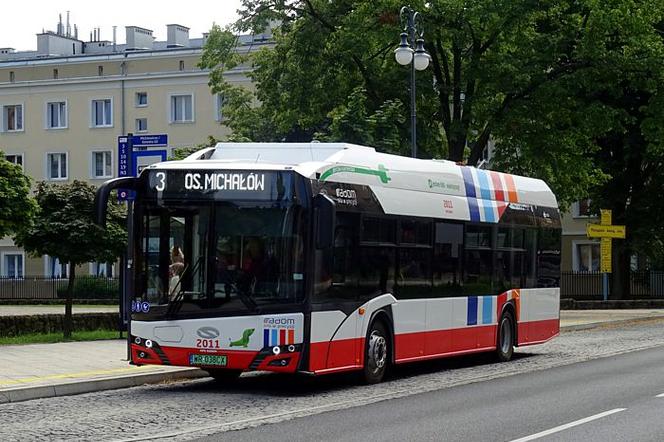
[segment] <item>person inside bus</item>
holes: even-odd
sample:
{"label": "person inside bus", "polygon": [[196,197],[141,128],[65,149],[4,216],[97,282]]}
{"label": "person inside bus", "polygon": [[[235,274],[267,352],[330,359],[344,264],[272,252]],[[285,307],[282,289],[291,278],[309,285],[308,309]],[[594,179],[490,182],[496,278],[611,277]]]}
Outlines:
{"label": "person inside bus", "polygon": [[181,288],[181,277],[185,267],[184,263],[180,262],[175,262],[169,266],[169,296],[171,301],[174,300]]}
{"label": "person inside bus", "polygon": [[181,249],[178,245],[174,245],[171,252],[171,263],[184,263],[184,257],[183,253]]}

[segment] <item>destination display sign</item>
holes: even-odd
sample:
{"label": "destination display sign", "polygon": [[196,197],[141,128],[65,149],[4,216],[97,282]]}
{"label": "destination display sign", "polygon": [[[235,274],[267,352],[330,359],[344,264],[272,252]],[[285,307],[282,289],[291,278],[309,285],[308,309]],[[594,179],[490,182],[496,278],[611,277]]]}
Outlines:
{"label": "destination display sign", "polygon": [[152,170],[148,173],[147,182],[147,196],[166,199],[217,199],[230,200],[234,199],[245,200],[291,200],[293,196],[292,176],[290,173],[267,171],[209,170]]}

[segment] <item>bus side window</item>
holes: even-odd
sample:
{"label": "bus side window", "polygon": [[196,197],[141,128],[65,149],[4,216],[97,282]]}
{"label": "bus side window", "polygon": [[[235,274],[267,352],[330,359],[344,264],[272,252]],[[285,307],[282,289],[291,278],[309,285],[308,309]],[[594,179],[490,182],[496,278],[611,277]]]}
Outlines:
{"label": "bus side window", "polygon": [[443,222],[435,222],[434,239],[433,262],[432,274],[433,272],[433,296],[458,296],[462,295],[461,288],[462,277],[461,268],[461,262],[463,250],[463,224]]}

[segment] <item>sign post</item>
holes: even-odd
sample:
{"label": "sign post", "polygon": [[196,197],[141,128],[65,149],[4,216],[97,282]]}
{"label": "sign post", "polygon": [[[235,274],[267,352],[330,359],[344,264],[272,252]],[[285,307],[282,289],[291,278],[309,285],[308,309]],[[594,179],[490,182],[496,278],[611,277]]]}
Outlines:
{"label": "sign post", "polygon": [[[142,168],[159,161],[165,161],[168,152],[164,149],[156,150],[149,148],[160,147],[166,147],[168,143],[168,134],[146,135],[134,135],[129,132],[126,136],[118,136],[118,177],[137,176]],[[127,249],[123,260],[124,266],[123,270],[120,314],[122,323],[127,331],[127,358],[131,361],[131,293],[133,285],[133,203],[135,197],[135,191],[126,189],[118,189],[118,197],[119,201],[127,201],[127,219],[128,241]]]}
{"label": "sign post", "polygon": [[612,239],[624,239],[626,236],[626,230],[625,226],[619,225],[612,225],[612,210],[600,209],[600,224],[587,224],[586,230],[588,238],[600,238],[600,270],[602,274],[602,291],[604,301],[608,300],[609,290],[609,274],[612,273]]}

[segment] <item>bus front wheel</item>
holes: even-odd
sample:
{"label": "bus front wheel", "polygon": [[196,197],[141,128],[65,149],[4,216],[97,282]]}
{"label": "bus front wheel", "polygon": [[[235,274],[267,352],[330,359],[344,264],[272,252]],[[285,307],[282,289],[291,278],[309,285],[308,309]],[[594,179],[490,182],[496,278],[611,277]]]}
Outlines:
{"label": "bus front wheel", "polygon": [[498,326],[498,331],[496,355],[499,361],[504,362],[508,361],[512,358],[514,349],[514,321],[511,312],[507,311],[501,316]]}
{"label": "bus front wheel", "polygon": [[365,348],[364,379],[366,383],[372,384],[381,382],[385,375],[390,358],[390,341],[385,325],[380,321],[375,321],[370,327],[367,336]]}

